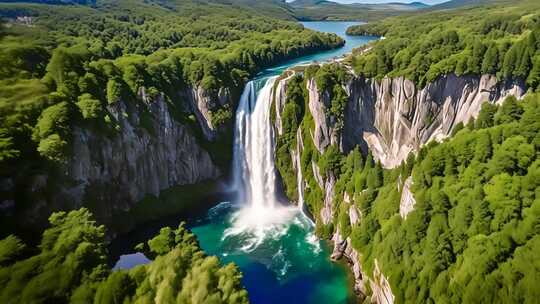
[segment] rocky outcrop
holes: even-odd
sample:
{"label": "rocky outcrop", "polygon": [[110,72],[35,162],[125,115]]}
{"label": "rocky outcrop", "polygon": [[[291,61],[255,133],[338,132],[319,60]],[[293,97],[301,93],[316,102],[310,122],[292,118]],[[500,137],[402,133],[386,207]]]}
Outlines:
{"label": "rocky outcrop", "polygon": [[[483,102],[500,103],[508,94],[520,97],[525,93],[525,85],[519,82],[500,82],[492,75],[476,76],[458,76],[451,74],[442,77],[420,89],[412,82],[403,78],[386,78],[380,81],[353,76],[344,87],[349,97],[347,102],[342,125],[337,123],[330,113],[331,97],[328,92],[320,92],[314,79],[307,79],[306,86],[308,92],[307,109],[313,118],[314,127],[310,129],[310,136],[320,155],[331,145],[337,145],[342,151],[347,152],[358,145],[366,152],[370,150],[377,159],[387,168],[398,166],[411,152],[417,152],[421,146],[433,140],[441,140],[450,135],[455,126],[460,123],[467,123],[470,118],[477,116]],[[334,260],[345,258],[351,265],[355,279],[355,292],[364,297],[370,297],[371,303],[394,303],[394,298],[388,281],[375,258],[374,270],[369,275],[363,272],[360,262],[360,254],[352,246],[350,238],[343,238],[338,227],[336,227],[331,239],[334,245],[332,256]],[[321,211],[316,215],[321,224],[328,225],[334,221],[336,207],[333,200],[336,177],[331,174],[324,174],[312,159],[312,173],[323,194]],[[415,199],[411,190],[412,178],[408,177],[396,187],[401,188],[400,214],[403,219],[414,209]],[[277,121],[276,128],[281,135],[281,112],[285,103],[285,94],[286,80],[278,83],[275,102]],[[348,205],[350,225],[358,225],[362,219],[362,211],[357,208],[345,192],[343,202]],[[292,156],[293,163],[298,163],[299,157],[298,151],[293,151]],[[303,188],[306,183],[298,182],[299,191],[311,191]],[[366,290],[372,291],[369,296]]]}
{"label": "rocky outcrop", "polygon": [[[380,270],[377,259],[375,259],[373,272],[370,277],[362,268],[360,260],[361,256],[359,252],[353,248],[350,237],[345,239],[342,237],[338,228],[334,234],[332,240],[334,247],[331,257],[331,259],[335,261],[344,258],[351,267],[355,281],[354,286],[355,293],[362,299],[369,298],[371,303],[382,304],[394,304],[394,296],[392,292],[391,287],[387,279]],[[371,291],[372,292],[368,292],[368,286]]]}
{"label": "rocky outcrop", "polygon": [[526,92],[524,83],[518,82],[500,82],[494,75],[472,76],[458,76],[450,74],[439,78],[420,89],[411,81],[402,77],[394,78],[385,78],[381,81],[359,77],[352,77],[345,87],[349,97],[345,112],[343,129],[337,127],[335,120],[328,112],[331,102],[329,92],[319,92],[314,79],[308,79],[307,84],[309,95],[309,110],[313,118],[315,127],[312,136],[317,150],[322,153],[329,145],[337,145],[345,152],[360,144],[364,151],[371,150],[375,158],[387,168],[398,166],[411,152],[417,152],[421,146],[432,140],[441,140],[450,135],[455,125],[468,122],[470,118],[477,116],[483,102],[500,103],[508,94],[520,97]]}
{"label": "rocky outcrop", "polygon": [[411,176],[407,178],[403,184],[403,187],[400,200],[400,215],[404,220],[407,216],[407,214],[414,210],[414,206],[416,203],[413,193],[411,192],[412,180],[412,176]]}
{"label": "rocky outcrop", "polygon": [[372,303],[385,304],[393,304],[395,298],[393,294],[389,283],[387,279],[381,271],[380,271],[377,259],[375,259],[374,264],[375,264],[373,274],[373,279],[370,280],[370,285],[372,293],[371,299]]}
{"label": "rocky outcrop", "polygon": [[500,82],[493,75],[473,76],[457,76],[453,74],[441,77],[432,83],[427,84],[424,88],[418,89],[413,82],[403,78],[386,78],[381,81],[361,77],[353,78],[346,87],[350,97],[345,113],[345,124],[342,137],[345,151],[356,145],[360,145],[371,150],[375,158],[381,161],[384,167],[390,168],[398,165],[407,157],[410,152],[416,152],[424,144],[432,140],[440,140],[450,135],[454,126],[460,122],[467,123],[470,118],[478,115],[482,102],[500,103],[508,94],[520,97],[526,92],[524,84],[519,82]]}
{"label": "rocky outcrop", "polygon": [[349,218],[351,225],[354,225],[358,223],[361,219],[362,214],[360,210],[353,204],[351,204],[351,206],[349,208]]}
{"label": "rocky outcrop", "polygon": [[215,93],[209,92],[200,87],[190,87],[180,92],[180,96],[188,101],[189,101],[190,110],[195,116],[206,139],[213,142],[218,136],[219,126],[215,126],[212,119],[212,111],[230,104],[234,104],[230,101],[231,96],[229,88],[221,88]]}
{"label": "rocky outcrop", "polygon": [[320,212],[320,217],[324,225],[331,223],[334,215],[333,199],[334,197],[334,188],[336,181],[336,177],[332,174],[328,174],[327,178],[323,180],[319,173],[318,166],[313,163],[313,167],[316,172],[316,175],[319,175],[317,179],[322,181],[321,188],[324,192],[324,199],[323,206]]}
{"label": "rocky outcrop", "polygon": [[[27,190],[28,195],[35,198],[31,208],[25,209],[19,217],[30,223],[43,223],[54,210],[79,208],[84,205],[90,207],[98,219],[107,221],[115,212],[128,210],[147,195],[159,195],[160,191],[178,185],[192,184],[220,177],[220,171],[209,155],[200,145],[190,128],[174,119],[162,95],[150,99],[142,89],[138,101],[119,101],[107,107],[108,114],[116,128],[106,131],[89,128],[76,127],[73,131],[71,156],[69,161],[61,167],[59,176],[53,174],[32,176]],[[56,190],[50,194],[51,185]]]}
{"label": "rocky outcrop", "polygon": [[313,137],[313,141],[318,151],[321,153],[330,145],[339,144],[340,139],[338,130],[335,126],[335,123],[327,113],[331,102],[329,92],[319,92],[316,83],[314,79],[309,79],[307,82],[307,87],[309,95],[309,110],[313,118],[315,126],[312,136]]}
{"label": "rocky outcrop", "polygon": [[277,135],[282,135],[283,133],[282,113],[286,102],[286,93],[288,80],[294,75],[291,75],[283,79],[278,79],[275,83],[274,91],[272,96],[275,102],[273,104],[275,108],[274,109],[276,114],[274,123],[277,130]]}

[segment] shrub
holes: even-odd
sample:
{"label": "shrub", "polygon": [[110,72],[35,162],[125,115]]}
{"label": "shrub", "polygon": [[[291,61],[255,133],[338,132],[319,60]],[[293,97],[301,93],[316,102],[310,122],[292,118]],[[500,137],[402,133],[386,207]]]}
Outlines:
{"label": "shrub", "polygon": [[37,141],[41,140],[45,138],[54,133],[64,136],[70,132],[70,122],[72,115],[72,107],[69,103],[64,101],[46,108],[41,114],[36,125],[34,129],[33,135],[33,139]]}
{"label": "shrub", "polygon": [[122,87],[121,83],[117,80],[113,78],[114,79],[110,79],[107,83],[107,100],[109,104],[112,104],[118,102],[122,96]]}
{"label": "shrub", "polygon": [[95,119],[101,116],[103,111],[103,108],[100,101],[95,99],[89,94],[84,94],[79,97],[79,101],[77,102],[77,106],[78,106],[82,114],[83,118],[88,119]]}
{"label": "shrub", "polygon": [[66,150],[68,145],[66,141],[61,138],[58,134],[53,134],[40,141],[37,149],[40,154],[44,157],[50,160],[57,162],[62,162],[66,160],[67,155]]}
{"label": "shrub", "polygon": [[211,112],[211,122],[214,127],[219,127],[225,124],[231,120],[233,116],[232,110],[231,109],[229,105],[228,104],[223,107],[213,112]]}

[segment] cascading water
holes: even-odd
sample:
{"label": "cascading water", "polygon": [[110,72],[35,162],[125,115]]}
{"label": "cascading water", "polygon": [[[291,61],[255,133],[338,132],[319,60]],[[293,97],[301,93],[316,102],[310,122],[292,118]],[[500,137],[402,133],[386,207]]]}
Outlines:
{"label": "cascading water", "polygon": [[275,77],[268,79],[258,95],[256,81],[250,81],[246,86],[240,100],[236,116],[234,159],[233,171],[235,186],[239,194],[240,200],[250,203],[252,208],[263,210],[269,208],[274,208],[277,204],[275,184],[275,170],[273,154],[273,129],[270,122],[270,101]]}
{"label": "cascading water", "polygon": [[234,188],[238,191],[238,204],[240,208],[232,217],[232,226],[224,232],[224,239],[233,236],[243,238],[243,244],[241,248],[245,251],[251,251],[257,248],[266,239],[270,238],[274,239],[286,233],[287,227],[291,220],[298,212],[297,208],[283,206],[278,202],[276,186],[276,171],[274,161],[274,133],[270,118],[270,111],[272,96],[272,89],[277,77],[272,77],[267,79],[262,88],[257,92],[258,84],[265,80],[251,81],[247,84],[241,97],[236,115],[234,156],[233,165]]}
{"label": "cascading water", "polygon": [[347,38],[346,47],[335,51],[323,52],[299,59],[261,72],[259,78],[248,83],[245,88],[239,103],[236,115],[233,169],[233,185],[238,195],[236,202],[223,202],[211,210],[201,224],[193,228],[205,250],[210,253],[218,255],[224,263],[235,262],[243,272],[243,281],[249,293],[251,302],[261,304],[281,302],[286,303],[312,304],[327,303],[348,303],[351,288],[344,269],[328,260],[332,250],[315,236],[312,222],[300,211],[305,209],[303,188],[304,184],[303,178],[308,172],[302,172],[299,151],[303,145],[302,137],[298,136],[297,149],[294,162],[297,170],[298,206],[280,204],[280,199],[284,197],[276,185],[276,169],[274,163],[274,131],[270,116],[273,98],[273,90],[278,78],[273,77],[281,74],[285,69],[298,64],[315,61],[324,61],[351,51],[353,48],[371,41],[373,37],[352,37],[344,35],[346,28],[353,24],[323,22],[314,24],[316,30],[324,30],[326,26],[337,26],[332,31]]}

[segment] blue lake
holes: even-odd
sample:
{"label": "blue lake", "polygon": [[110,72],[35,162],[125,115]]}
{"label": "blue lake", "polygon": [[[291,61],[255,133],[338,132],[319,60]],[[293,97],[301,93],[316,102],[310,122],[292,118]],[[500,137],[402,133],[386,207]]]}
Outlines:
{"label": "blue lake", "polygon": [[315,62],[321,62],[340,57],[346,54],[351,53],[353,49],[369,43],[371,41],[378,39],[378,37],[370,36],[351,36],[346,34],[346,29],[353,25],[358,25],[363,23],[355,22],[327,21],[315,21],[311,22],[300,22],[306,28],[322,32],[334,33],[344,39],[346,43],[342,48],[335,49],[316,53],[294,59],[274,67],[269,68],[264,70],[257,75],[257,78],[266,78],[272,76],[279,75],[288,68],[293,66],[307,64]]}

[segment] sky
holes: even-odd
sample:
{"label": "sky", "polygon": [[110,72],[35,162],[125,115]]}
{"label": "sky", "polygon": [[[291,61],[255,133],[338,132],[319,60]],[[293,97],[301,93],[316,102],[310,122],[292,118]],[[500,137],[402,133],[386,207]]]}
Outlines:
{"label": "sky", "polygon": [[[416,0],[330,0],[332,1],[342,3],[380,3],[397,2],[401,2],[405,3],[416,2]],[[426,4],[437,4],[448,1],[449,0],[417,0]]]}

